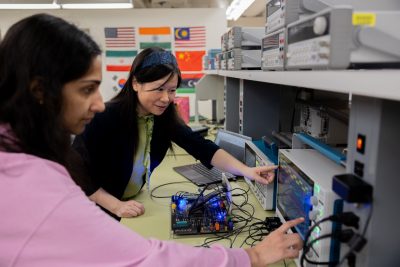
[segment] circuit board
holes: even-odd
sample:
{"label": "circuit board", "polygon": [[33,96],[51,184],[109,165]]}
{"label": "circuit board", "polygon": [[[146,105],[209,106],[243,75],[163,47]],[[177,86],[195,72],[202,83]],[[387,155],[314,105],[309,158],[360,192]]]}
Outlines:
{"label": "circuit board", "polygon": [[234,224],[229,213],[229,202],[227,201],[225,196],[217,195],[206,196],[200,195],[202,196],[191,195],[193,196],[171,196],[171,227],[174,234],[179,235],[194,235],[216,233],[224,233],[232,231],[234,228]]}

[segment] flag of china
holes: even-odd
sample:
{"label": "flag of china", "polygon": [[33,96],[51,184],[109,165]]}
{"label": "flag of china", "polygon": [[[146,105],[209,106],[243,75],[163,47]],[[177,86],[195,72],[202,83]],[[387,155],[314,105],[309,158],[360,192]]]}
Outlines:
{"label": "flag of china", "polygon": [[175,53],[178,64],[179,67],[181,71],[201,71],[202,69],[202,58],[205,54],[205,51],[176,51]]}

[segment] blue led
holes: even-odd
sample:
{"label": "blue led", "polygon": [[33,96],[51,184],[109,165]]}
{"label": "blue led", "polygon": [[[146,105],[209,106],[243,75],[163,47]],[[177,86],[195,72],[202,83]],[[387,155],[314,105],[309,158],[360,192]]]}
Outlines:
{"label": "blue led", "polygon": [[312,206],[311,199],[311,195],[309,195],[307,194],[304,199],[304,203],[308,205],[308,206]]}
{"label": "blue led", "polygon": [[215,208],[219,207],[219,202],[220,202],[219,198],[215,197],[212,197],[214,198],[210,199],[209,203],[210,207]]}
{"label": "blue led", "polygon": [[220,212],[218,212],[216,216],[217,221],[225,221],[225,218],[226,212],[222,211]]}
{"label": "blue led", "polygon": [[177,205],[179,210],[186,210],[187,204],[187,200],[185,199],[179,199],[178,201],[178,205]]}

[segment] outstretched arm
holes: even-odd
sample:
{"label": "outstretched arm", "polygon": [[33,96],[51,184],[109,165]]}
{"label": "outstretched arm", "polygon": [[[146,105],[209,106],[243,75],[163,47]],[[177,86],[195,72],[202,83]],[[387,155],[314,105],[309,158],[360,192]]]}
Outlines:
{"label": "outstretched arm", "polygon": [[272,182],[274,178],[274,170],[278,167],[274,166],[267,166],[249,167],[244,164],[235,158],[223,149],[218,149],[215,153],[211,161],[212,165],[224,171],[237,175],[243,176],[250,179],[264,184],[268,184]]}

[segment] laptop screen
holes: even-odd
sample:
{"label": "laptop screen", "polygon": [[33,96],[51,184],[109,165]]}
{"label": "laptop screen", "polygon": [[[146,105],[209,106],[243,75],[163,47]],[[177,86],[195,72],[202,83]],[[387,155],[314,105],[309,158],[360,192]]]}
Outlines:
{"label": "laptop screen", "polygon": [[242,162],[244,162],[244,160],[245,142],[250,140],[251,142],[252,138],[251,137],[232,132],[224,130],[219,130],[216,137],[215,142],[219,147],[223,149],[229,153],[237,159]]}

